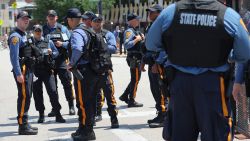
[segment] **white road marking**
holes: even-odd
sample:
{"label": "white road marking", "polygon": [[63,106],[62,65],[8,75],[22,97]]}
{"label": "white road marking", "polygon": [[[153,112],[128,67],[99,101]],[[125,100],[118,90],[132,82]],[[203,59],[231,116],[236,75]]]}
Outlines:
{"label": "white road marking", "polygon": [[70,135],[65,135],[63,136],[55,137],[51,137],[50,136],[49,141],[73,141],[73,140]]}
{"label": "white road marking", "polygon": [[119,129],[111,130],[111,132],[115,134],[121,141],[147,141],[147,139],[146,139],[142,136],[139,134],[138,134],[132,130],[127,128],[124,128],[120,127]]}

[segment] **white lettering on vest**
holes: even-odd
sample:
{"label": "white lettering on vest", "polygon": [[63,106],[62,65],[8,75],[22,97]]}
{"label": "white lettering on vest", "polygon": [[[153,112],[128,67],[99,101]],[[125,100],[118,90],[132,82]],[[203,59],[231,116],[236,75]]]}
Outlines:
{"label": "white lettering on vest", "polygon": [[180,19],[179,23],[183,25],[188,25],[201,26],[212,27],[216,27],[217,17],[217,16],[205,14],[201,14],[185,13],[181,13],[180,15]]}

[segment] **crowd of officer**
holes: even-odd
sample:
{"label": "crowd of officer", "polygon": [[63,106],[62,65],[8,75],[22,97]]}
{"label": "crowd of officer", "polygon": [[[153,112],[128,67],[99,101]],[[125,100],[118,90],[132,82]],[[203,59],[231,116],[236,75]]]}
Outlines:
{"label": "crowd of officer", "polygon": [[[197,141],[198,134],[201,133],[201,140],[221,141],[232,140],[233,136],[231,110],[229,98],[226,91],[228,86],[227,75],[229,68],[229,63],[236,63],[235,81],[232,94],[237,103],[237,96],[240,92],[243,81],[244,63],[250,59],[250,44],[247,30],[239,14],[216,0],[182,0],[170,5],[165,9],[156,3],[146,10],[149,16],[150,23],[146,31],[145,35],[139,31],[140,17],[135,13],[130,13],[127,17],[128,27],[124,32],[124,46],[128,52],[126,60],[130,70],[131,79],[124,92],[119,98],[130,107],[140,107],[144,105],[135,100],[141,74],[145,69],[145,65],[148,65],[148,74],[151,92],[156,103],[155,107],[158,115],[153,119],[148,120],[149,128],[164,127],[163,136],[164,140],[179,141]],[[74,98],[76,102],[79,126],[71,135],[74,141],[89,140],[95,140],[96,138],[93,128],[97,121],[102,120],[102,106],[106,97],[111,123],[111,128],[119,128],[118,115],[114,93],[114,85],[112,77],[112,63],[110,57],[117,50],[115,36],[110,31],[103,29],[103,17],[90,11],[86,11],[83,15],[78,8],[69,8],[65,17],[69,28],[56,22],[58,18],[55,10],[48,10],[46,25],[33,25],[32,35],[27,35],[26,31],[29,24],[30,16],[26,11],[19,12],[17,16],[17,26],[10,34],[8,42],[10,49],[10,55],[13,72],[18,91],[17,110],[18,114],[17,119],[19,125],[18,134],[23,135],[36,135],[38,131],[37,127],[32,127],[28,121],[28,113],[31,97],[33,92],[36,109],[39,113],[38,123],[45,122],[43,94],[43,84],[44,82],[53,109],[47,116],[55,116],[55,122],[66,123],[60,112],[61,107],[57,87],[57,75],[61,81],[69,108],[69,115],[75,115]],[[104,62],[101,66],[109,66],[101,71],[97,71],[97,66],[93,66],[93,52],[90,48],[96,45],[102,47]],[[95,44],[98,40],[99,45]]]}

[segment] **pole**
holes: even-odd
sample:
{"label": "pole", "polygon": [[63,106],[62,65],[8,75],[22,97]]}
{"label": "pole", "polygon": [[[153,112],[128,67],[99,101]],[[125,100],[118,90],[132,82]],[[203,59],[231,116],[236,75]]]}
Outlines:
{"label": "pole", "polygon": [[98,5],[98,14],[102,15],[102,0],[99,0]]}

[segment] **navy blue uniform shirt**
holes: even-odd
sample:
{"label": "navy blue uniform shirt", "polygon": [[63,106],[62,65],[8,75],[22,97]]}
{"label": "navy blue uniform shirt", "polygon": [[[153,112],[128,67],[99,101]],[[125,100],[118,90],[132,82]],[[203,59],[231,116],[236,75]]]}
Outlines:
{"label": "navy blue uniform shirt", "polygon": [[[82,56],[82,52],[83,54],[85,50],[85,45],[87,44],[89,39],[85,31],[81,29],[77,28],[73,30],[70,41],[72,52],[71,58],[70,61],[70,65],[72,66],[76,64],[77,60],[80,60],[78,59]],[[77,63],[80,64],[86,64],[89,62],[86,60],[82,59]],[[81,25],[83,25],[82,23]]]}
{"label": "navy blue uniform shirt", "polygon": [[112,32],[108,31],[105,36],[106,40],[107,40],[108,48],[109,53],[113,54],[114,52],[115,54],[117,49],[116,44],[116,40],[114,34]]}
{"label": "navy blue uniform shirt", "polygon": [[24,47],[24,45],[27,40],[26,33],[21,31],[22,30],[16,29],[19,31],[17,32],[13,32],[9,37],[9,41],[8,39],[9,43],[10,55],[10,59],[13,69],[13,70],[16,76],[18,76],[22,74],[21,71],[21,67],[19,61],[20,57],[19,56],[19,49],[22,47]]}

